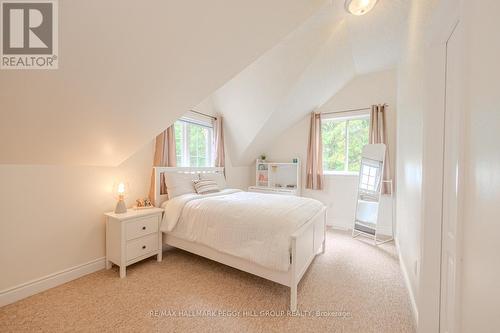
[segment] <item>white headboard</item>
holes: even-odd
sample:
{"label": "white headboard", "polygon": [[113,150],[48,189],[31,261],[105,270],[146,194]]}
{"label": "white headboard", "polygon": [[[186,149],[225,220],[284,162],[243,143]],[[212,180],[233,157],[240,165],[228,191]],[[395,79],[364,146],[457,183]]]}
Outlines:
{"label": "white headboard", "polygon": [[160,207],[162,203],[168,199],[167,194],[161,194],[161,190],[160,185],[161,175],[165,173],[189,173],[193,174],[212,173],[224,173],[224,167],[154,167],[154,173],[155,177],[154,184],[154,203],[156,207]]}

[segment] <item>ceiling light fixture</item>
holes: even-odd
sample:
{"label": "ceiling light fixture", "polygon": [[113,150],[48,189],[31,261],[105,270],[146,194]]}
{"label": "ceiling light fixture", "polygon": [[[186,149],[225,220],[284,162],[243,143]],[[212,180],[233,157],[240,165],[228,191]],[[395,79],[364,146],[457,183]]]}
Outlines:
{"label": "ceiling light fixture", "polygon": [[371,10],[373,9],[377,2],[377,0],[345,0],[345,7],[346,11],[354,15],[358,16],[363,15],[367,13]]}

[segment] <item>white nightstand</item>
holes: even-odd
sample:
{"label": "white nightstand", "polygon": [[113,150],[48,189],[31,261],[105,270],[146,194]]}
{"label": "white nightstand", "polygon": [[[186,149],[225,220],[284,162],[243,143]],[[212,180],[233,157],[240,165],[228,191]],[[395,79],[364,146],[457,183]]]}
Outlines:
{"label": "white nightstand", "polygon": [[126,213],[120,214],[110,213],[106,213],[106,268],[110,269],[113,263],[120,267],[120,278],[126,277],[126,266],[130,265],[134,263],[157,254],[157,261],[162,261],[162,233],[159,229],[164,209],[156,208],[151,209],[135,210],[129,209]]}

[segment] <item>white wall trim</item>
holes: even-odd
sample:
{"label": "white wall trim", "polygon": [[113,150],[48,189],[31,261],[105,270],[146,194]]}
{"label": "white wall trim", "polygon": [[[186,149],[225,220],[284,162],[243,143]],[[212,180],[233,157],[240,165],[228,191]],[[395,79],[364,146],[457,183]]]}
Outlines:
{"label": "white wall trim", "polygon": [[53,273],[43,277],[29,281],[25,283],[0,291],[0,307],[17,301],[68,282],[78,278],[105,268],[105,258],[103,257],[54,273]]}
{"label": "white wall trim", "polygon": [[408,271],[404,262],[401,255],[400,250],[399,242],[397,238],[395,238],[395,243],[398,256],[400,265],[405,283],[407,289],[409,294],[412,307],[412,311],[414,316],[415,324],[419,323],[418,322],[418,309],[416,301],[415,296],[412,290],[410,281],[408,273]]}
{"label": "white wall trim", "polygon": [[348,231],[352,229],[352,225],[351,227],[346,227],[345,224],[341,224],[333,222],[334,223],[328,224],[327,222],[327,229],[330,229],[344,231]]}
{"label": "white wall trim", "polygon": [[[327,228],[330,229],[338,230],[343,231],[352,231],[353,226],[353,222],[348,225],[345,223],[339,223],[334,221],[333,223],[327,223]],[[377,228],[377,233],[386,236],[390,236],[392,230],[390,224],[389,226],[379,225]]]}

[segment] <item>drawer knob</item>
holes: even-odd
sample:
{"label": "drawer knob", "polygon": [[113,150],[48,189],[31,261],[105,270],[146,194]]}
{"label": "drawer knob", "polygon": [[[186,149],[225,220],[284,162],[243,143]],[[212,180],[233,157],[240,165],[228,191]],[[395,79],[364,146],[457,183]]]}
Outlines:
{"label": "drawer knob", "polygon": [[143,244],[142,249],[146,249],[146,246],[144,245]]}
{"label": "drawer knob", "polygon": [[143,225],[142,230],[146,230],[146,226],[144,226]]}

